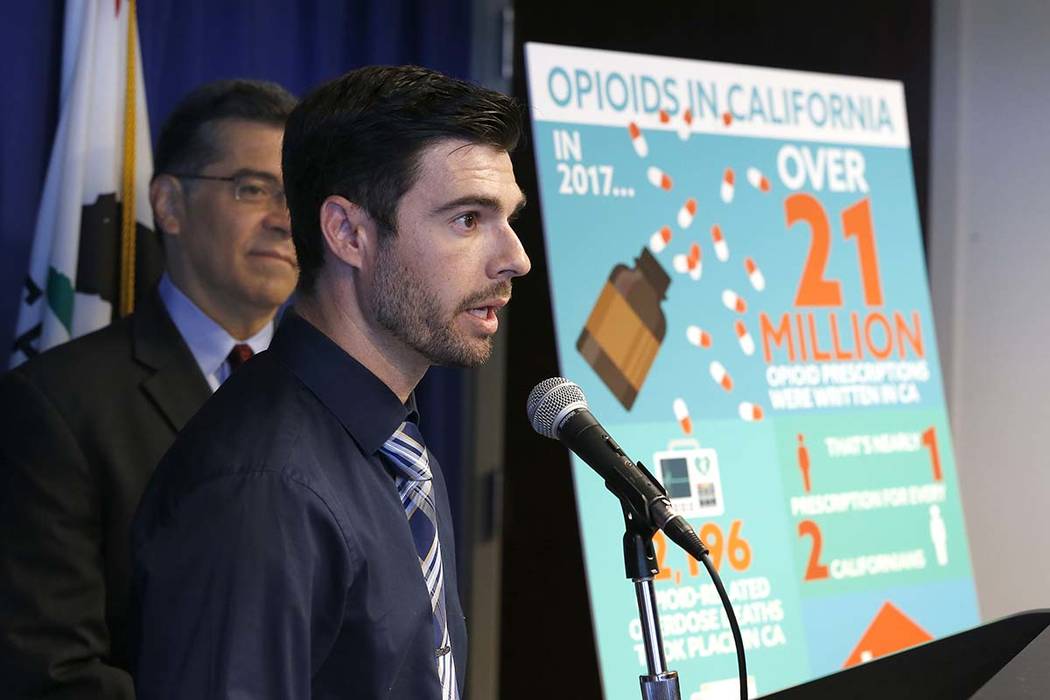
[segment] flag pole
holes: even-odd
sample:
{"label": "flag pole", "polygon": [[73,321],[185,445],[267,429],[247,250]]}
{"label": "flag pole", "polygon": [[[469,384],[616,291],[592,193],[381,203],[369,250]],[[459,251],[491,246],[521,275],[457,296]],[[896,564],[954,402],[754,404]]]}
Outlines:
{"label": "flag pole", "polygon": [[134,310],[136,237],[135,180],[136,106],[136,28],[137,24],[135,0],[128,0],[127,50],[124,110],[122,200],[121,276],[120,281],[119,313],[122,318]]}

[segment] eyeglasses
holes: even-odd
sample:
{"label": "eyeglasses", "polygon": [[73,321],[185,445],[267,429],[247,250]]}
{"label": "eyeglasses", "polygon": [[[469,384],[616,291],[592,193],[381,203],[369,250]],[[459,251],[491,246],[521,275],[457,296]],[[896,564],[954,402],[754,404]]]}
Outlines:
{"label": "eyeglasses", "polygon": [[287,208],[286,193],[271,176],[252,173],[244,173],[231,176],[214,176],[194,174],[167,173],[171,176],[182,179],[191,179],[228,182],[233,183],[233,192],[235,200],[251,204],[270,204],[282,210]]}

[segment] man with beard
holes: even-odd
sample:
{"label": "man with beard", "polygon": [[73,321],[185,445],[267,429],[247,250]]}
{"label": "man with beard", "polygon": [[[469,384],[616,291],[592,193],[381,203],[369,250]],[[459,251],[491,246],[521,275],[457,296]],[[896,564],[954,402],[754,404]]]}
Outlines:
{"label": "man with beard", "polygon": [[514,277],[526,274],[531,264],[509,223],[525,203],[508,158],[520,135],[520,111],[508,97],[419,67],[368,67],[351,72],[308,95],[288,120],[283,147],[283,169],[300,272],[296,308],[286,315],[269,349],[224,385],[187,427],[156,471],[132,528],[138,621],[137,686],[143,698],[230,697],[274,698],[317,697],[452,699],[461,698],[467,653],[464,620],[457,590],[450,511],[441,469],[420,437],[413,390],[431,364],[475,366],[485,361]]}

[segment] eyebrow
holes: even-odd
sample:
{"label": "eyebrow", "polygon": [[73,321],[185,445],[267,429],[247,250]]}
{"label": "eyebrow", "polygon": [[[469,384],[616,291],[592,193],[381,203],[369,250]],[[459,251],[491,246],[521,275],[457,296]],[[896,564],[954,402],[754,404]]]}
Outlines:
{"label": "eyebrow", "polygon": [[280,183],[280,178],[271,173],[246,168],[242,168],[235,171],[230,177],[239,177],[250,176],[265,179],[276,183]]}
{"label": "eyebrow", "polygon": [[[501,207],[501,202],[497,199],[493,197],[469,195],[448,202],[434,209],[432,213],[437,214],[446,213],[465,206],[474,206],[480,208],[499,210]],[[519,191],[520,199],[516,205],[508,218],[512,218],[519,214],[522,209],[526,206],[527,199],[524,193]]]}

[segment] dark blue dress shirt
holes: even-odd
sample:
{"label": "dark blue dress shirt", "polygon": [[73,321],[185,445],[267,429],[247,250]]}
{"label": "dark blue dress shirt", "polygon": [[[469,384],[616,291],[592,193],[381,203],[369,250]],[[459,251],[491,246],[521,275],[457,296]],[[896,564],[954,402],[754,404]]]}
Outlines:
{"label": "dark blue dress shirt", "polygon": [[[256,356],[229,379],[186,427],[155,472],[132,525],[137,650],[135,676],[139,699],[234,698],[439,700],[440,686],[436,669],[431,607],[411,534],[391,473],[379,456],[379,448],[411,412],[381,381],[307,321],[290,312],[285,316],[268,351]],[[461,690],[467,659],[465,624],[458,593],[448,497],[440,467],[432,458],[444,566],[449,628]]]}

